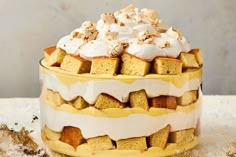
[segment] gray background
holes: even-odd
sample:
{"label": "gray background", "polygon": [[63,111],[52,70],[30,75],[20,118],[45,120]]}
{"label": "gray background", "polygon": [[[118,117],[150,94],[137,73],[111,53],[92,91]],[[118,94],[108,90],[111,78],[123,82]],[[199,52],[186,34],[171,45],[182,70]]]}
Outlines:
{"label": "gray background", "polygon": [[236,28],[236,1],[234,0],[178,0],[140,0],[132,1],[125,0],[121,1],[115,0],[23,0],[0,0],[0,80],[0,97],[38,97],[40,89],[38,78],[38,62],[43,55],[42,50],[45,48],[56,44],[59,39],[81,25],[84,20],[88,20],[97,21],[101,13],[118,10],[132,3],[141,8],[145,7],[150,8],[157,9],[162,19],[166,19],[171,25],[181,30],[184,35],[190,42],[193,48],[199,46],[202,50],[205,62],[204,67],[204,94],[236,94]]}

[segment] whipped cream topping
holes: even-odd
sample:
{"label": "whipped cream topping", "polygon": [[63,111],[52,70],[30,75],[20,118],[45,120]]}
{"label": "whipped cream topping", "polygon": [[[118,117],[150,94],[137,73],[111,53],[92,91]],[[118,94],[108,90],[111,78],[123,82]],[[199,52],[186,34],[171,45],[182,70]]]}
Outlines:
{"label": "whipped cream topping", "polygon": [[195,79],[187,81],[185,83],[181,88],[177,88],[174,84],[164,81],[157,79],[142,79],[142,78],[135,80],[132,84],[119,81],[120,80],[92,80],[84,82],[79,81],[73,84],[69,85],[65,85],[54,75],[50,73],[41,73],[40,78],[44,84],[45,87],[59,93],[63,98],[68,101],[72,100],[78,96],[82,96],[89,104],[94,104],[98,96],[102,93],[106,93],[112,96],[120,101],[124,103],[128,101],[130,92],[137,91],[143,89],[146,91],[148,97],[154,97],[162,95],[169,95],[178,97],[182,96],[184,92],[192,90],[196,90],[200,87],[201,79]]}
{"label": "whipped cream topping", "polygon": [[79,38],[73,38],[69,35],[67,36],[66,36],[60,39],[58,43],[57,42],[57,47],[59,47],[67,52],[68,54],[79,55],[77,52],[78,48],[83,44],[83,40]]}
{"label": "whipped cream topping", "polygon": [[[42,127],[46,126],[52,130],[57,132],[61,132],[64,126],[72,126],[80,128],[82,134],[85,139],[90,138],[107,135],[112,139],[115,140],[125,139],[135,137],[149,136],[163,128],[170,123],[171,127],[171,132],[181,130],[192,128],[196,128],[197,122],[200,116],[201,108],[199,107],[195,109],[190,112],[175,112],[167,114],[156,116],[152,116],[145,114],[131,114],[126,117],[115,118],[103,117],[96,117],[91,115],[77,114],[73,114],[65,112],[57,111],[50,107],[49,105],[41,103],[41,111]],[[201,103],[201,95],[196,103]]]}
{"label": "whipped cream topping", "polygon": [[[155,57],[160,56],[176,58],[182,52],[186,52],[190,51],[190,46],[188,41],[176,30],[166,24],[163,20],[159,20],[157,12],[153,10],[149,9],[141,9],[140,11],[132,5],[131,5],[126,8],[121,10],[114,13],[106,13],[101,15],[101,19],[99,19],[97,23],[92,23],[87,21],[83,23],[81,27],[75,30],[69,35],[59,40],[57,47],[62,49],[66,51],[67,53],[77,55],[89,60],[90,60],[94,57],[115,57],[120,55],[123,53],[119,53],[114,56],[111,52],[115,45],[119,43],[126,43],[127,46],[123,48],[123,52],[127,52],[148,61],[152,61]],[[139,34],[147,32],[151,35],[141,40],[140,41]]]}

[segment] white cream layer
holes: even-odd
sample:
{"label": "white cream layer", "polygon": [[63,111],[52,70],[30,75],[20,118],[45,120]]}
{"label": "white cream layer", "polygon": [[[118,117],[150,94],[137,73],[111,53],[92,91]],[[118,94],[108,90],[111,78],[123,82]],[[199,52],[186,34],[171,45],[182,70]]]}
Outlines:
{"label": "white cream layer", "polygon": [[171,131],[176,131],[191,128],[195,128],[198,120],[200,116],[201,109],[197,108],[190,112],[176,112],[168,114],[157,116],[153,116],[142,114],[131,114],[127,117],[115,118],[99,117],[95,117],[90,115],[74,114],[65,112],[57,111],[52,108],[48,105],[41,103],[41,113],[42,127],[46,126],[51,129],[57,132],[61,132],[64,126],[72,126],[80,128],[81,131],[84,138],[90,138],[99,136],[108,135],[112,140],[117,140],[135,137],[149,136],[154,133],[165,127],[166,125],[171,124]]}
{"label": "white cream layer", "polygon": [[122,82],[118,80],[93,80],[85,82],[78,82],[68,86],[63,84],[55,75],[47,73],[40,73],[40,77],[45,87],[54,91],[60,93],[63,98],[68,101],[72,100],[78,96],[82,96],[89,104],[94,104],[99,94],[104,93],[108,94],[112,96],[120,101],[124,103],[128,101],[129,93],[135,91],[143,89],[146,91],[148,97],[154,97],[162,95],[169,95],[178,97],[182,96],[184,92],[192,90],[196,90],[200,87],[201,81],[200,79],[195,79],[188,81],[180,88],[178,88],[173,84],[162,80],[142,78],[138,79],[132,83],[128,83]]}

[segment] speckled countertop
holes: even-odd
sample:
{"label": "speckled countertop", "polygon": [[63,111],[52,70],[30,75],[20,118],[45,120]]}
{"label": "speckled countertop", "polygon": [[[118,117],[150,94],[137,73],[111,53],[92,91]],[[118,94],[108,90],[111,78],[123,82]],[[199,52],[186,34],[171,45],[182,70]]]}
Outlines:
{"label": "speckled countertop", "polygon": [[[236,157],[236,143],[234,148],[232,148],[232,143],[236,141],[236,96],[204,96],[201,124],[202,130],[202,135],[201,144],[195,149],[190,152],[187,156],[196,157]],[[9,99],[0,99],[0,124],[7,124],[10,129],[18,130],[23,127],[24,127],[31,132],[30,134],[39,145],[43,147],[40,137],[40,121],[39,112],[40,114],[39,106],[39,102],[38,98],[13,98]],[[226,154],[229,152],[229,148],[231,149],[231,153]],[[235,155],[232,154],[235,149]],[[10,150],[14,152],[14,149]],[[1,139],[0,142],[1,145]]]}

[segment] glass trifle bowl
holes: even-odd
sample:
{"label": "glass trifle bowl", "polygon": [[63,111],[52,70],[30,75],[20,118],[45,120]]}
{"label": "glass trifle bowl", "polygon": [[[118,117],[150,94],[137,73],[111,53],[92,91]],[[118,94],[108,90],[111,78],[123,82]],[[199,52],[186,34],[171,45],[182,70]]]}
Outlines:
{"label": "glass trifle bowl", "polygon": [[56,46],[45,49],[45,56],[40,62],[40,79],[42,83],[42,91],[40,96],[42,139],[47,146],[56,152],[72,156],[89,157],[103,157],[108,156],[117,157],[126,156],[145,157],[168,156],[183,152],[193,148],[199,143],[200,133],[200,120],[202,97],[201,89],[202,79],[202,58],[200,49],[191,49],[189,44],[179,31],[163,24],[157,17],[157,13],[149,8],[140,10],[131,5],[115,13],[106,13],[101,15],[101,19],[97,23],[87,22],[83,23],[81,27],[75,30],[69,35],[60,39]]}

